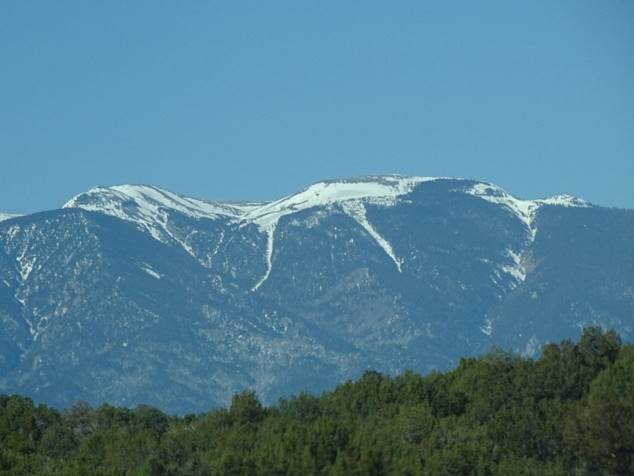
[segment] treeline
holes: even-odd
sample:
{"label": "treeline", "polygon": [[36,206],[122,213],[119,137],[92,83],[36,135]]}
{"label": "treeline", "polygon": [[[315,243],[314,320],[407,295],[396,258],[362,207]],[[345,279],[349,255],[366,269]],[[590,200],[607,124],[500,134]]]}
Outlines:
{"label": "treeline", "polygon": [[357,382],[348,382],[319,397],[303,394],[266,408],[248,391],[233,396],[231,407],[197,415],[173,417],[145,405],[130,410],[106,405],[95,408],[81,402],[61,412],[19,396],[0,396],[0,474],[87,475],[208,475],[213,474],[258,475],[382,475],[634,475],[634,345],[622,345],[616,333],[587,328],[577,344],[568,341],[544,346],[540,360],[526,359],[494,349],[483,357],[462,359],[454,371],[421,376],[408,371],[394,379],[369,370]]}

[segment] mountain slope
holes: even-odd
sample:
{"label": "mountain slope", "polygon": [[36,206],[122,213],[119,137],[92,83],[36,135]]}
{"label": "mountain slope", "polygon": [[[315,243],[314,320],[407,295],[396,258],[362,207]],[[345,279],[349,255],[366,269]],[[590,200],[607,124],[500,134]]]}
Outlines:
{"label": "mountain slope", "polygon": [[95,188],[70,200],[62,209],[0,222],[0,391],[17,391],[60,406],[77,399],[130,405],[146,402],[174,412],[198,411],[227,401],[232,393],[247,386],[256,389],[266,402],[302,390],[322,391],[369,368],[390,372],[451,367],[461,355],[477,353],[497,344],[532,356],[542,342],[576,336],[583,325],[597,324],[616,328],[626,340],[634,338],[634,211],[599,208],[569,195],[540,200],[519,200],[493,184],[446,178],[384,176],[321,182],[272,203],[219,203],[188,198],[156,187],[131,185]]}

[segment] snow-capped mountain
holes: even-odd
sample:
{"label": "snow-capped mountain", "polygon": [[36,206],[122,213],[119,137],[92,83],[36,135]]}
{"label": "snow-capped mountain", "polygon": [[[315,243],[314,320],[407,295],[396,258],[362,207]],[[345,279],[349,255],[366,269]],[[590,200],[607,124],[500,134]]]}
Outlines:
{"label": "snow-capped mountain", "polygon": [[370,368],[393,373],[409,368],[422,371],[451,366],[459,356],[481,352],[496,344],[532,356],[545,341],[575,336],[583,325],[596,324],[617,329],[627,339],[634,337],[634,212],[598,207],[568,195],[537,200],[520,200],[493,184],[450,178],[383,176],[318,182],[295,194],[270,203],[211,202],[187,197],[153,186],[127,185],[94,188],[73,198],[61,209],[0,222],[0,370],[0,391],[17,391],[60,406],[77,399],[125,404],[146,402],[174,412],[201,410],[225,401],[242,387],[254,387],[266,401],[302,390],[321,391]]}
{"label": "snow-capped mountain", "polygon": [[3,221],[19,216],[20,215],[10,214],[0,212],[0,222]]}

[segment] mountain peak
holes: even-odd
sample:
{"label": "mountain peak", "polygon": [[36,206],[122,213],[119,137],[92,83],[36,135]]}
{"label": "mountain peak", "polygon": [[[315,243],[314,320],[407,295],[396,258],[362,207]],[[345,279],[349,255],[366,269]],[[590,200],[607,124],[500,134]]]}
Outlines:
{"label": "mountain peak", "polygon": [[80,208],[85,210],[99,212],[136,223],[150,230],[158,224],[166,222],[166,212],[177,212],[191,218],[217,219],[222,217],[233,218],[238,218],[261,204],[222,202],[213,202],[184,196],[156,186],[144,185],[125,184],[107,187],[101,186],[91,189],[74,197],[65,204],[62,208]]}
{"label": "mountain peak", "polygon": [[4,213],[0,212],[0,222],[14,218],[21,216],[16,214],[12,214]]}
{"label": "mountain peak", "polygon": [[483,182],[477,182],[462,191],[473,196],[477,197],[492,203],[503,206],[510,210],[526,227],[530,232],[533,239],[535,236],[536,230],[534,222],[537,212],[542,205],[549,205],[569,207],[581,207],[586,208],[591,206],[589,203],[577,197],[570,195],[559,195],[545,199],[529,200],[520,199],[510,194],[500,187],[494,184]]}
{"label": "mountain peak", "polygon": [[74,197],[63,206],[63,208],[80,208],[92,211],[97,211],[127,219],[131,213],[141,216],[156,217],[160,210],[173,210],[193,218],[216,218],[220,216],[239,217],[254,207],[249,204],[212,202],[188,197],[172,192],[156,186],[128,184],[106,187],[100,186],[91,189]]}
{"label": "mountain peak", "polygon": [[439,178],[393,175],[384,176],[370,176],[342,179],[336,179],[317,182],[296,193],[254,209],[243,217],[247,220],[253,222],[264,228],[273,226],[282,216],[317,206],[325,206],[352,200],[364,200],[386,205],[393,204],[398,196],[409,193],[420,183],[437,180]]}
{"label": "mountain peak", "polygon": [[538,203],[546,205],[552,205],[568,207],[574,207],[587,208],[591,206],[590,203],[576,196],[569,194],[563,194],[550,197],[545,199],[537,200]]}
{"label": "mountain peak", "polygon": [[535,232],[533,224],[537,211],[543,205],[574,207],[589,207],[588,203],[571,195],[561,195],[539,200],[527,200],[516,198],[495,184],[484,182],[444,177],[407,176],[399,175],[371,175],[319,181],[297,192],[272,202],[257,203],[213,202],[184,196],[156,186],[127,184],[106,187],[102,186],[93,188],[72,198],[62,208],[76,208],[103,213],[132,222],[147,230],[157,239],[165,239],[167,213],[174,212],[196,219],[227,219],[237,222],[256,224],[261,230],[270,234],[281,217],[315,207],[341,206],[346,212],[365,222],[359,213],[363,204],[394,206],[400,197],[409,193],[423,183],[442,180],[457,180],[465,183],[452,191],[466,193],[506,208],[522,221],[533,236]]}

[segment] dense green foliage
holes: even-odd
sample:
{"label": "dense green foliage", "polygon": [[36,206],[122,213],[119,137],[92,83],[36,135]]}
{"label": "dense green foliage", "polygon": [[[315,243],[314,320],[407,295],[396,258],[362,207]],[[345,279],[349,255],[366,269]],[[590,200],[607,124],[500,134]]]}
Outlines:
{"label": "dense green foliage", "polygon": [[357,382],[348,382],[319,397],[302,394],[265,409],[251,391],[234,395],[230,408],[195,416],[173,417],[145,405],[132,410],[105,405],[95,408],[79,403],[61,413],[20,396],[0,396],[0,474],[103,475],[184,475],[237,474],[298,475],[321,474],[344,475],[366,474],[497,475],[634,474],[634,345],[623,346],[615,334],[594,328],[585,330],[579,343],[546,344],[539,360],[524,359],[495,349],[481,358],[462,359],[454,371],[421,376],[408,371],[394,379],[369,370]]}

